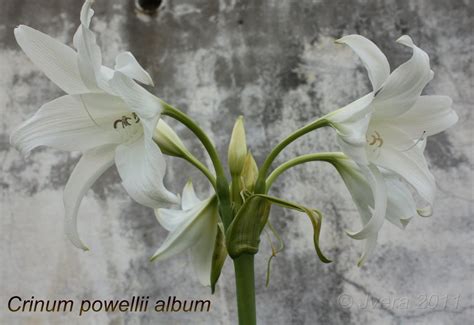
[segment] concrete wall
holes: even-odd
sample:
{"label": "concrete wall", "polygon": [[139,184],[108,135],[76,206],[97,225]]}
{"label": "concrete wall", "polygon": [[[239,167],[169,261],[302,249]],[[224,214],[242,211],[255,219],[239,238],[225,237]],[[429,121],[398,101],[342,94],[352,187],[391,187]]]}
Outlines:
{"label": "concrete wall", "polygon": [[[322,247],[335,262],[327,266],[319,262],[312,247],[310,223],[304,216],[277,208],[273,209],[271,220],[286,243],[286,249],[273,260],[271,286],[265,287],[266,261],[270,254],[269,243],[263,242],[256,266],[258,317],[261,324],[466,324],[473,320],[473,149],[472,145],[473,5],[469,0],[437,1],[302,1],[167,0],[158,16],[150,19],[136,16],[132,0],[96,0],[93,29],[98,33],[106,64],[110,66],[119,51],[130,49],[151,74],[156,84],[155,93],[193,116],[211,136],[224,157],[231,128],[238,115],[245,115],[250,148],[259,162],[284,135],[318,116],[350,102],[369,91],[368,78],[360,62],[348,48],[334,44],[334,40],[345,34],[359,33],[375,41],[387,55],[393,68],[411,56],[409,51],[393,41],[407,32],[430,56],[435,78],[424,91],[428,94],[443,94],[451,96],[461,120],[455,127],[428,140],[426,154],[439,186],[434,216],[426,219],[416,218],[403,232],[388,224],[384,225],[376,253],[363,268],[354,266],[361,247],[344,234],[344,230],[359,224],[356,210],[342,182],[331,167],[316,163],[297,168],[279,180],[273,194],[322,209],[326,216],[322,237]],[[193,276],[190,257],[186,254],[162,263],[152,264],[147,261],[167,234],[156,222],[152,211],[133,202],[122,189],[116,169],[106,172],[83,200],[80,212],[80,231],[92,250],[86,253],[77,250],[68,242],[63,232],[62,189],[80,154],[38,148],[27,159],[9,145],[9,135],[12,129],[48,101],[63,94],[21,52],[13,37],[13,27],[24,23],[69,44],[77,26],[81,0],[3,0],[0,4],[0,157],[2,164],[0,179],[1,199],[0,232],[0,323],[5,324],[152,324],[231,324],[236,318],[232,264],[227,262],[215,296],[199,285]],[[9,313],[6,309],[7,299],[14,295],[47,299],[126,298],[136,295],[212,300],[211,313],[125,314],[90,313],[82,317],[72,314]],[[288,148],[280,158],[280,162],[296,155],[335,148],[334,134],[328,130],[307,136]],[[203,178],[181,161],[169,159],[167,184],[178,193],[188,177],[193,178],[203,199],[209,189]],[[176,128],[201,159],[206,159],[197,142],[178,124]]]}

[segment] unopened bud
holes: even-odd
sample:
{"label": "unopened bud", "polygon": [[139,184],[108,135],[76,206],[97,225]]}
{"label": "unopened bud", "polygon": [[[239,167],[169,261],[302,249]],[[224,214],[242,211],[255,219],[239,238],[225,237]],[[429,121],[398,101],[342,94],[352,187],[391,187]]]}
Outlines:
{"label": "unopened bud", "polygon": [[242,188],[243,188],[251,192],[252,192],[255,186],[256,181],[258,177],[258,171],[259,173],[258,167],[255,160],[253,156],[249,151],[246,156],[242,170],[241,177],[242,183],[243,181]]}
{"label": "unopened bud", "polygon": [[174,131],[167,123],[160,119],[154,131],[153,139],[158,145],[160,149],[164,154],[179,157],[184,157],[188,155],[188,151],[182,141]]}
{"label": "unopened bud", "polygon": [[239,176],[242,170],[245,160],[247,153],[247,149],[245,131],[243,122],[243,118],[241,115],[237,120],[234,126],[231,137],[228,152],[228,163],[230,171],[232,176]]}

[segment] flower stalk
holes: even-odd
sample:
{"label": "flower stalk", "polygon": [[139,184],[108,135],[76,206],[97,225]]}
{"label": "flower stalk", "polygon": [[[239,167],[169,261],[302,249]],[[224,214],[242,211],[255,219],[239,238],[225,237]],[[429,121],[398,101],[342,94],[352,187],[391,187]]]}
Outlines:
{"label": "flower stalk", "polygon": [[256,310],[254,268],[254,255],[250,254],[243,254],[234,260],[234,264],[236,288],[239,325],[256,325]]}

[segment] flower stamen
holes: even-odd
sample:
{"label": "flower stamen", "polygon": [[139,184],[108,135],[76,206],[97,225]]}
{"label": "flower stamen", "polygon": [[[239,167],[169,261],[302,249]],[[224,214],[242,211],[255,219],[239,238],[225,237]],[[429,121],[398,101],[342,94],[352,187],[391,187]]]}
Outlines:
{"label": "flower stamen", "polygon": [[117,129],[119,123],[121,123],[122,127],[123,128],[124,128],[131,125],[129,121],[133,119],[135,123],[136,124],[140,122],[140,119],[137,114],[133,112],[132,115],[132,117],[126,116],[128,115],[124,115],[119,119],[115,120],[113,124],[114,129]]}
{"label": "flower stamen", "polygon": [[375,130],[371,136],[371,140],[367,139],[367,141],[370,146],[375,145],[378,147],[380,147],[382,146],[384,142],[380,134],[376,131]]}
{"label": "flower stamen", "polygon": [[411,146],[404,150],[401,151],[404,152],[405,152],[410,150],[415,147],[419,143],[424,140],[424,137],[426,133],[426,131],[423,131],[422,135],[414,142]]}

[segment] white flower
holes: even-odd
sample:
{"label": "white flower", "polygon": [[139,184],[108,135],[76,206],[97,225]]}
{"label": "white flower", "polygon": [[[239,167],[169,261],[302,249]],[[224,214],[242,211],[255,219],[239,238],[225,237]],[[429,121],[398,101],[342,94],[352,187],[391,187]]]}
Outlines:
{"label": "white flower", "polygon": [[166,166],[162,153],[152,139],[153,131],[158,121],[162,107],[159,99],[149,93],[130,78],[152,85],[151,78],[129,52],[119,54],[116,59],[115,71],[102,65],[101,52],[95,41],[95,34],[88,28],[94,11],[90,10],[90,1],[85,1],[81,13],[81,23],[74,37],[75,50],[38,31],[26,26],[20,26],[15,29],[16,40],[26,54],[48,77],[68,94],[43,105],[34,116],[18,127],[11,135],[11,143],[18,147],[24,154],[36,147],[43,145],[70,151],[81,151],[83,155],[70,176],[64,191],[64,201],[66,217],[66,233],[74,245],[83,249],[87,249],[80,239],[77,230],[77,214],[80,203],[86,192],[102,173],[115,162],[125,188],[132,198],[143,205],[155,208],[171,203],[179,203],[178,197],[164,188],[163,181]]}
{"label": "white flower", "polygon": [[184,187],[181,201],[182,207],[178,210],[161,208],[155,210],[156,217],[162,226],[170,232],[168,236],[160,247],[155,253],[151,259],[160,261],[182,252],[187,249],[191,249],[195,271],[199,280],[203,285],[210,286],[210,281],[212,262],[217,233],[218,222],[219,218],[218,214],[217,197],[214,195],[203,201],[199,200],[195,193],[192,183],[188,182]]}
{"label": "white flower", "polygon": [[[383,171],[382,177],[374,178],[385,183],[386,193],[381,193],[383,186],[380,182],[369,182],[375,201],[374,215],[370,219],[371,209],[361,209],[360,205],[372,207],[372,196],[368,192],[366,182],[361,181],[348,185],[348,175],[344,179],[353,196],[356,192],[354,200],[359,207],[364,225],[361,231],[348,234],[355,239],[367,239],[362,261],[374,248],[378,232],[385,218],[395,223],[398,219],[402,224],[416,213],[414,199],[406,186],[397,179],[397,174],[414,187],[418,194],[428,202],[430,207],[433,203],[436,185],[423,154],[426,137],[442,131],[456,123],[458,117],[451,108],[452,100],[445,96],[420,96],[423,89],[433,77],[433,72],[430,68],[428,55],[414,44],[409,36],[403,36],[396,41],[414,50],[411,58],[391,73],[387,58],[373,42],[359,35],[350,35],[342,38],[337,42],[347,44],[357,53],[367,69],[372,86],[372,92],[344,107],[324,117],[337,130],[340,144],[344,152],[357,162],[365,178],[374,177],[367,172],[372,165]],[[382,209],[377,207],[377,201],[388,193],[385,216]],[[423,212],[430,209],[418,209]],[[355,190],[358,183],[359,189]]]}
{"label": "white flower", "polygon": [[434,75],[430,68],[428,55],[414,44],[409,36],[402,36],[397,42],[413,49],[413,56],[391,73],[386,57],[370,40],[358,35],[349,35],[337,41],[347,44],[358,54],[368,71],[373,88],[372,92],[347,106],[327,115],[326,118],[338,131],[344,152],[360,163],[372,163],[398,174],[414,187],[421,196],[431,205],[434,199],[435,189],[435,181],[429,170],[423,154],[424,144],[426,137],[440,132],[455,124],[458,118],[456,114],[451,108],[452,100],[445,96],[420,96],[423,89]]}

